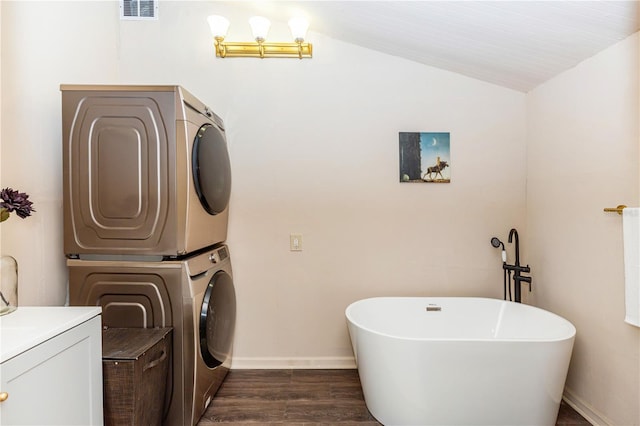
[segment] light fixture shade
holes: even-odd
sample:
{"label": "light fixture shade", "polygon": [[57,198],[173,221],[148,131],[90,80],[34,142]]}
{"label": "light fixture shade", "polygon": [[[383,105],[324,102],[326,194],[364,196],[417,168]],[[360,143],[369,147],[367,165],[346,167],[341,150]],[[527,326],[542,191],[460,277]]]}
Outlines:
{"label": "light fixture shade", "polygon": [[226,36],[230,23],[227,19],[222,16],[218,15],[212,15],[207,18],[213,37],[220,37],[224,38]]}
{"label": "light fixture shade", "polygon": [[294,17],[289,20],[288,23],[293,37],[296,42],[301,42],[305,40],[307,29],[308,31],[309,24],[307,20],[301,17]]}
{"label": "light fixture shade", "polygon": [[264,41],[266,38],[271,24],[268,19],[260,16],[255,16],[251,18],[250,17],[249,21],[252,31],[254,38],[258,41]]}

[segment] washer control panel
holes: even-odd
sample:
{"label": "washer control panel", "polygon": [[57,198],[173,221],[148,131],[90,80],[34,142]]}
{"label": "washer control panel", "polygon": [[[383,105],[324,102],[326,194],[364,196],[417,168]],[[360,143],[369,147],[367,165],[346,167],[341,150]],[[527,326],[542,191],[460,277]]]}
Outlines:
{"label": "washer control panel", "polygon": [[189,276],[194,276],[202,273],[210,269],[215,265],[220,265],[229,259],[229,251],[227,246],[224,245],[205,252],[186,260]]}

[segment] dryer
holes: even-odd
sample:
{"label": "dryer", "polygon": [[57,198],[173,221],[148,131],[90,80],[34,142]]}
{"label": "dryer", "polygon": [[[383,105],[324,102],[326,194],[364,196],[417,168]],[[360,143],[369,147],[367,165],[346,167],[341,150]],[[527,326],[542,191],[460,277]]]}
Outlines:
{"label": "dryer", "polygon": [[236,315],[236,303],[229,251],[227,245],[220,245],[215,248],[203,251],[183,259],[152,262],[137,260],[88,260],[68,259],[70,286],[70,304],[82,306],[101,306],[103,327],[173,327],[173,342],[170,381],[166,392],[165,415],[163,423],[168,426],[185,425],[196,425],[224,379],[230,367]]}
{"label": "dryer", "polygon": [[176,258],[226,240],[231,179],[230,166],[223,120],[181,86],[137,86],[61,85],[62,99],[64,220],[64,250],[68,257],[81,258],[88,254],[129,256],[136,255]]}

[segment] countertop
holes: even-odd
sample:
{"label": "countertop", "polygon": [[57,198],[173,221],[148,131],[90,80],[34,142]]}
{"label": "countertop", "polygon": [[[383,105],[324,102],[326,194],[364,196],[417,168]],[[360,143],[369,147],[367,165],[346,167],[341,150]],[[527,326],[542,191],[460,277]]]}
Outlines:
{"label": "countertop", "polygon": [[37,345],[101,314],[101,307],[28,307],[19,306],[15,312],[0,316],[0,364],[32,348]]}

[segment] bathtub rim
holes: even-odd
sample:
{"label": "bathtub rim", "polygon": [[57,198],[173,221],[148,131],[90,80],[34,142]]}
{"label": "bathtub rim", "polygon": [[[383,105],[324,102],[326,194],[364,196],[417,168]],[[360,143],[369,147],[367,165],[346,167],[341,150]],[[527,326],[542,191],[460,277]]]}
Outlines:
{"label": "bathtub rim", "polygon": [[[575,327],[570,321],[563,317],[548,310],[531,305],[485,297],[452,296],[376,296],[357,300],[349,304],[345,310],[345,315],[348,322],[359,329],[382,337],[399,340],[426,342],[494,342],[517,343],[547,343],[560,342],[568,340],[575,339],[577,331]],[[529,309],[541,311],[546,315],[554,317],[561,322],[566,323],[569,332],[566,336],[538,338],[526,337],[521,338],[513,337],[506,338],[466,337],[459,338],[437,337],[410,337],[393,335],[374,330],[355,321],[350,314],[355,305],[372,300],[378,300],[381,299],[427,299],[435,301],[447,299],[450,300],[487,300],[518,305],[523,307],[517,309]]]}

